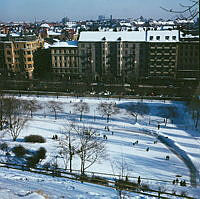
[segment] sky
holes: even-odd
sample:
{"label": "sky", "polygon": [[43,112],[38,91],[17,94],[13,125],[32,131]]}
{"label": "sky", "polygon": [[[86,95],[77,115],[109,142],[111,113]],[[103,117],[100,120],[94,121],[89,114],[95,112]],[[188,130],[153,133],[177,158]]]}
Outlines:
{"label": "sky", "polygon": [[108,18],[111,14],[115,18],[137,18],[141,16],[148,18],[154,18],[152,19],[163,18],[171,19],[176,16],[168,13],[160,8],[160,6],[167,8],[171,8],[176,9],[180,8],[179,3],[187,4],[188,6],[189,0],[0,0],[0,21],[27,21],[32,22],[36,19],[38,20],[55,21],[61,21],[62,18],[66,16],[71,20],[97,19],[99,15],[104,15]]}

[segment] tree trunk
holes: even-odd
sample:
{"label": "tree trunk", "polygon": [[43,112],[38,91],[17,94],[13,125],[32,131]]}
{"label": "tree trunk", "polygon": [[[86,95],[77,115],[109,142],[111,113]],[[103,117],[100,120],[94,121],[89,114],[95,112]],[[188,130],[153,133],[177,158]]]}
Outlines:
{"label": "tree trunk", "polygon": [[9,125],[11,129],[12,127],[12,120],[10,115],[9,120],[10,124]]}
{"label": "tree trunk", "polygon": [[54,114],[55,112],[55,121],[57,119],[57,115],[55,110]]}
{"label": "tree trunk", "polygon": [[72,172],[72,158],[73,156],[70,151],[70,163],[69,161],[70,172]]}
{"label": "tree trunk", "polygon": [[0,101],[0,130],[3,130],[3,122],[2,124],[3,120],[2,122],[3,118],[3,110],[2,112],[3,106],[2,101]]}
{"label": "tree trunk", "polygon": [[2,122],[3,118],[3,115],[1,111],[0,116],[0,130],[3,130],[3,120]]}
{"label": "tree trunk", "polygon": [[167,118],[165,118],[165,127],[167,124]]}
{"label": "tree trunk", "polygon": [[82,121],[82,113],[81,111],[80,117],[80,121]]}
{"label": "tree trunk", "polygon": [[69,162],[70,172],[72,172],[72,160],[73,156],[72,152],[71,139],[71,134],[69,131],[69,153],[70,157]]}
{"label": "tree trunk", "polygon": [[84,175],[84,168],[83,159],[81,159],[81,175]]}
{"label": "tree trunk", "polygon": [[198,110],[196,118],[195,128],[199,127],[198,126],[199,118],[200,112]]}
{"label": "tree trunk", "polygon": [[108,124],[109,120],[110,115],[107,115],[107,122]]}

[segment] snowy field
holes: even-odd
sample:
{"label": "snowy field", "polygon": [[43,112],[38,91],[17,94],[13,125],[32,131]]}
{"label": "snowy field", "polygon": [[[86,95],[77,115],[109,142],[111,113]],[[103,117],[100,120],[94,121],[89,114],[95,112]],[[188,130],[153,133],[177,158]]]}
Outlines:
{"label": "snowy field", "polygon": [[[59,139],[63,138],[63,130],[73,121],[76,125],[89,127],[97,130],[101,139],[105,134],[107,138],[106,142],[107,154],[106,159],[100,161],[91,166],[87,171],[114,174],[121,174],[120,165],[124,164],[124,175],[135,177],[141,176],[143,182],[150,185],[152,188],[159,187],[163,187],[166,191],[171,190],[186,191],[188,195],[196,198],[200,198],[200,180],[199,176],[200,164],[200,132],[194,129],[194,124],[183,102],[159,101],[143,100],[143,103],[149,107],[149,113],[143,116],[138,115],[137,121],[127,111],[131,105],[142,100],[132,100],[118,99],[58,97],[29,97],[23,96],[18,99],[33,99],[37,100],[42,104],[46,103],[51,100],[63,103],[64,111],[58,113],[56,121],[53,113],[46,107],[41,109],[33,114],[33,118],[30,119],[15,143],[8,134],[2,139],[11,147],[20,144],[29,149],[37,150],[40,147],[45,147],[47,151],[47,157],[42,162],[42,164],[51,161],[56,158],[60,168],[64,168],[63,159],[58,156],[60,148],[59,145]],[[85,183],[74,182],[67,180],[44,177],[40,175],[28,174],[21,172],[3,169],[0,169],[1,180],[0,181],[0,198],[19,198],[21,193],[24,198],[44,198],[43,194],[36,192],[26,195],[28,191],[38,190],[53,197],[50,198],[117,198],[116,191],[111,189]],[[98,112],[97,107],[102,102],[114,102],[120,109],[119,113],[112,115],[109,122],[106,121],[106,117]],[[74,112],[74,104],[81,101],[88,103],[90,109],[88,113],[83,114],[83,118],[81,122],[79,113]],[[46,138],[46,143],[36,144],[27,143],[23,142],[23,137],[31,134],[40,135]],[[165,125],[163,114],[168,106],[176,107],[176,114],[167,120],[167,124]],[[181,187],[178,185],[172,185],[172,181],[176,179],[178,175],[179,180],[186,180],[187,187]],[[74,157],[73,164],[73,169],[80,169],[80,162],[78,158]],[[52,193],[57,189],[61,191],[54,197]],[[51,138],[55,134],[59,137],[57,141]],[[132,194],[132,198],[143,198]],[[166,156],[169,156],[169,160],[166,160]],[[133,145],[137,140],[138,144]],[[28,180],[24,180],[27,175]],[[158,130],[158,124],[161,126]],[[67,197],[66,192],[70,194]],[[104,127],[108,127],[109,131]],[[191,184],[197,187],[192,187]]]}

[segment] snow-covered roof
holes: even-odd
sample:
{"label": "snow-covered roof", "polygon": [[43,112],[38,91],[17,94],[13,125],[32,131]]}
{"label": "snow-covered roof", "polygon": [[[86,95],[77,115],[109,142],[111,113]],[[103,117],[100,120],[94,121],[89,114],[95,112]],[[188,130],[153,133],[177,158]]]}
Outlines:
{"label": "snow-covered roof", "polygon": [[143,31],[133,31],[127,32],[129,31],[113,32],[108,31],[104,32],[93,32],[89,31],[81,32],[79,40],[81,42],[93,42],[108,41],[112,42],[116,41],[120,41],[139,42],[147,41],[150,42],[178,42],[179,40],[179,31],[177,30],[159,30],[153,31],[155,30]]}
{"label": "snow-covered roof", "polygon": [[177,30],[167,30],[161,31],[163,30],[160,30],[156,31],[148,31],[147,36],[147,41],[150,42],[178,42],[179,40],[179,31]]}
{"label": "snow-covered roof", "polygon": [[58,47],[78,47],[78,41],[67,41],[63,42],[57,42],[50,46],[51,47],[53,48]]}
{"label": "snow-covered roof", "polygon": [[44,48],[47,49],[50,47],[52,46],[48,43],[46,42],[44,42],[44,43]]}
{"label": "snow-covered roof", "polygon": [[126,22],[120,22],[120,25],[123,26],[131,27],[132,25],[130,23]]}
{"label": "snow-covered roof", "polygon": [[52,31],[48,31],[48,35],[53,36],[60,36],[62,34],[57,32]]}
{"label": "snow-covered roof", "polygon": [[114,32],[106,31],[108,32],[103,32],[93,31],[95,32],[87,31],[89,32],[84,31],[80,33],[80,36],[79,41],[82,42],[92,42],[109,41],[141,41],[145,41],[145,32],[141,32],[135,31],[129,32],[125,31],[121,32]]}
{"label": "snow-covered roof", "polygon": [[6,34],[0,34],[0,37],[6,37]]}
{"label": "snow-covered roof", "polygon": [[183,24],[188,23],[194,23],[194,20],[190,20],[182,19],[178,19],[174,21],[177,23],[181,23],[179,24],[185,23]]}
{"label": "snow-covered roof", "polygon": [[42,23],[40,27],[43,28],[50,28],[50,26],[48,24],[44,23],[43,25]]}
{"label": "snow-covered roof", "polygon": [[20,37],[20,35],[16,33],[11,33],[10,35],[13,37]]}
{"label": "snow-covered roof", "polygon": [[180,34],[180,38],[199,38],[199,35],[195,35],[195,36],[191,34],[184,34],[182,31]]}

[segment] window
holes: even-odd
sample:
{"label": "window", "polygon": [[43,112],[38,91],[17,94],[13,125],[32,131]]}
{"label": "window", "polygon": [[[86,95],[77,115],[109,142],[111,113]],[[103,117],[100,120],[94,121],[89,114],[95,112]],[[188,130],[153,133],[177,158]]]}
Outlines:
{"label": "window", "polygon": [[11,44],[6,44],[6,48],[11,48]]}
{"label": "window", "polygon": [[172,36],[172,40],[176,40],[176,36]]}
{"label": "window", "polygon": [[9,56],[7,59],[8,62],[11,62],[12,60]]}
{"label": "window", "polygon": [[29,57],[28,56],[27,61],[32,61],[31,57]]}
{"label": "window", "polygon": [[153,36],[150,36],[150,40],[153,40]]}
{"label": "window", "polygon": [[19,55],[19,51],[15,50],[15,55]]}
{"label": "window", "polygon": [[165,36],[165,40],[169,40],[169,36]]}
{"label": "window", "polygon": [[160,40],[160,36],[156,36],[156,40]]}

